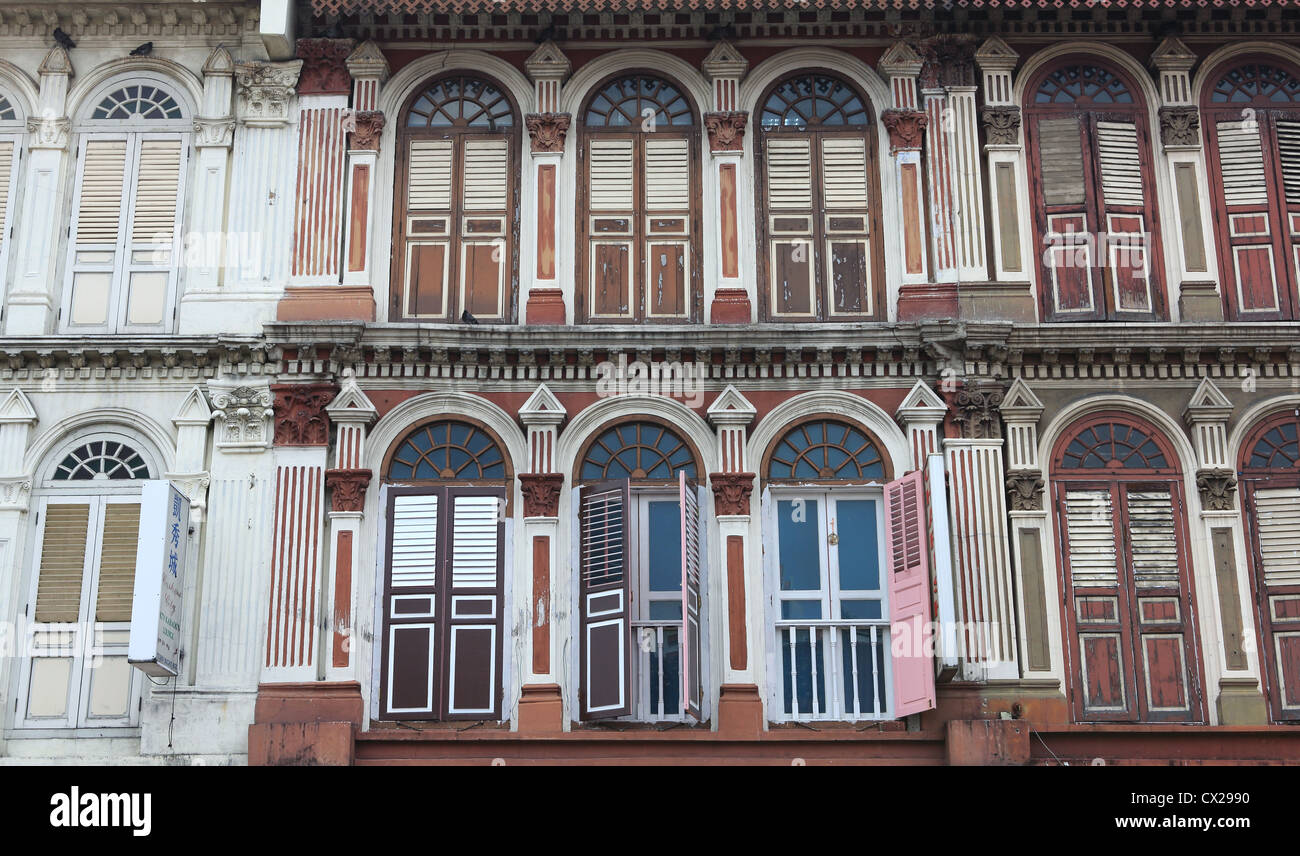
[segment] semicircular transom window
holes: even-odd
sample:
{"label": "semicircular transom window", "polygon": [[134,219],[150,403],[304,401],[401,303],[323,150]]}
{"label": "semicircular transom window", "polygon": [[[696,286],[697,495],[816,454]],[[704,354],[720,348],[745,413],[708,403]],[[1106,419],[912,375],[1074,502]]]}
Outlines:
{"label": "semicircular transom window", "polygon": [[664,125],[682,127],[694,126],[694,116],[688,100],[678,86],[660,78],[646,75],[631,75],[610,81],[591,99],[585,114],[584,125],[594,128],[643,129],[643,123],[652,118],[654,127]]}
{"label": "semicircular transom window", "polygon": [[497,130],[513,127],[513,108],[506,94],[496,85],[479,77],[456,76],[437,80],[415,99],[408,111],[406,122],[408,128],[471,128],[485,130]]}
{"label": "semicircular transom window", "polygon": [[812,74],[790,78],[773,88],[762,109],[760,123],[763,128],[803,128],[821,126],[846,127],[868,125],[868,114],[861,96],[850,86],[840,79],[824,74]]}
{"label": "semicircular transom window", "polygon": [[614,426],[601,433],[590,445],[583,460],[580,473],[581,479],[632,479],[667,480],[676,478],[683,470],[688,479],[695,479],[697,474],[694,455],[688,444],[672,430],[660,424],[649,422],[631,422]]}
{"label": "semicircular transom window", "polygon": [[1300,102],[1300,80],[1287,70],[1262,63],[1250,63],[1233,68],[1226,72],[1213,88],[1210,97],[1211,103],[1247,103],[1262,102],[1282,104],[1292,104]]}
{"label": "semicircular transom window", "polygon": [[885,475],[884,461],[874,441],[864,431],[848,423],[832,420],[816,420],[801,424],[790,430],[775,447],[769,460],[767,478],[772,479],[858,480],[882,480]]}
{"label": "semicircular transom window", "polygon": [[1087,65],[1068,65],[1051,72],[1041,83],[1034,97],[1035,104],[1066,104],[1082,101],[1089,101],[1094,104],[1133,105],[1134,101],[1132,94],[1122,79],[1104,68]]}
{"label": "semicircular transom window", "polygon": [[1252,449],[1246,466],[1253,469],[1290,469],[1300,467],[1300,438],[1298,438],[1298,425],[1296,421],[1289,420],[1269,428],[1256,442]]}
{"label": "semicircular transom window", "polygon": [[183,119],[181,108],[173,97],[164,90],[152,85],[142,84],[134,84],[119,88],[107,95],[93,111],[91,118],[97,120],[130,120],[134,119],[155,120]]}
{"label": "semicircular transom window", "polygon": [[146,479],[150,477],[148,466],[139,453],[124,443],[112,440],[96,440],[78,447],[68,453],[55,469],[53,480],[57,481]]}
{"label": "semicircular transom window", "polygon": [[400,445],[389,464],[388,475],[389,479],[446,480],[502,479],[506,477],[505,459],[495,440],[484,430],[468,423],[453,421],[444,421],[423,426],[411,432]]}
{"label": "semicircular transom window", "polygon": [[0,95],[0,121],[14,121],[17,117],[16,111],[7,97]]}
{"label": "semicircular transom window", "polygon": [[1119,422],[1102,422],[1083,428],[1068,444],[1062,454],[1060,467],[1066,470],[1141,469],[1167,469],[1169,464],[1159,445],[1151,435],[1135,426]]}

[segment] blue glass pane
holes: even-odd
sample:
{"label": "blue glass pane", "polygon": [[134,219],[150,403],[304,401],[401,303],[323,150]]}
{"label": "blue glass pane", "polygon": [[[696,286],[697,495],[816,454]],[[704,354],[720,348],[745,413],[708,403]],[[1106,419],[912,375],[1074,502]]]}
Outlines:
{"label": "blue glass pane", "polygon": [[839,557],[840,588],[844,590],[874,590],[880,587],[876,501],[865,500],[839,500],[836,504],[837,513],[836,530],[839,537],[838,553]]}
{"label": "blue glass pane", "polygon": [[[798,700],[798,713],[808,714],[813,712],[813,666],[814,646],[809,638],[810,634],[807,630],[797,631],[787,629],[780,632],[779,643],[782,649],[785,714],[794,714],[794,701]],[[825,669],[824,646],[818,637],[815,649],[817,663],[815,684],[819,711],[826,711],[825,690]]]}
{"label": "blue glass pane", "polygon": [[678,641],[678,631],[674,628],[663,628],[663,650],[654,650],[649,653],[650,705],[652,713],[658,714],[660,694],[659,690],[661,662],[663,669],[663,698],[665,715],[675,715],[680,713],[680,685],[681,681],[679,669],[680,657]]}
{"label": "blue glass pane", "polygon": [[681,591],[681,533],[680,504],[677,500],[651,501],[648,508],[648,536],[649,588],[653,591]]}
{"label": "blue glass pane", "polygon": [[845,600],[840,602],[840,618],[844,620],[876,620],[882,618],[881,600]]}
{"label": "blue glass pane", "polygon": [[778,525],[780,589],[785,591],[800,590],[816,590],[821,588],[820,565],[820,543],[818,521],[818,501],[809,499],[779,500],[777,509]]}
{"label": "blue glass pane", "polygon": [[680,621],[682,617],[681,609],[682,605],[680,601],[653,601],[649,603],[648,619],[652,621]]}
{"label": "blue glass pane", "polygon": [[822,619],[821,600],[787,600],[781,602],[781,619],[786,620],[818,620]]}

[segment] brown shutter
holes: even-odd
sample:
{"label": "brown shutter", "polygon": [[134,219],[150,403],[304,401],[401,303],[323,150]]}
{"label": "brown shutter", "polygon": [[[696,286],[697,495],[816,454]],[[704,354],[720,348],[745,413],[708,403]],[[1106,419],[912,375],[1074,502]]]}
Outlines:
{"label": "brown shutter", "polygon": [[34,621],[41,623],[75,622],[79,620],[81,592],[86,560],[86,551],[90,514],[90,504],[76,503],[51,503],[46,506]]}
{"label": "brown shutter", "polygon": [[390,719],[426,719],[435,717],[439,707],[436,657],[442,654],[437,644],[436,621],[441,620],[435,607],[437,587],[441,582],[438,566],[439,537],[443,529],[444,489],[395,491],[391,496],[389,506],[388,566],[382,593],[384,622],[382,643],[383,667],[381,679],[381,716]]}
{"label": "brown shutter", "polygon": [[502,595],[504,527],[504,491],[469,488],[448,492],[450,556],[448,571],[450,587],[447,598],[446,641],[447,662],[446,691],[448,718],[500,719],[500,681],[502,638]]}
{"label": "brown shutter", "polygon": [[1261,488],[1254,493],[1254,497],[1263,580],[1267,587],[1300,585],[1300,487]]}
{"label": "brown shutter", "polygon": [[1215,124],[1222,186],[1227,206],[1250,205],[1266,206],[1268,200],[1262,150],[1258,126],[1239,121],[1220,121]]}
{"label": "brown shutter", "polygon": [[129,622],[131,618],[140,513],[140,504],[111,502],[105,504],[105,518],[99,562],[99,574],[95,613],[95,622]]}
{"label": "brown shutter", "polygon": [[634,203],[634,141],[630,138],[592,139],[588,145],[588,207],[592,215],[587,223],[590,239],[588,314],[593,317],[630,318],[635,314],[632,291],[638,261],[633,240],[636,230]]}
{"label": "brown shutter", "polygon": [[811,140],[803,137],[773,137],[765,141],[768,205],[767,215],[770,238],[770,303],[774,314],[813,316],[816,311],[813,295],[814,279],[814,236],[812,186],[812,161]]}
{"label": "brown shutter", "polygon": [[585,720],[627,716],[630,712],[629,539],[629,482],[624,480],[598,483],[580,490],[580,717]]}
{"label": "brown shutter", "polygon": [[682,598],[683,632],[680,647],[682,662],[683,696],[686,711],[697,720],[702,720],[702,702],[701,599],[701,558],[700,531],[701,523],[696,486],[688,482],[684,470],[679,475],[679,501],[681,513],[681,560],[683,575]]}
{"label": "brown shutter", "polygon": [[1143,202],[1143,193],[1140,152],[1136,125],[1132,122],[1097,121],[1097,154],[1101,176],[1103,198],[1106,206],[1141,206]]}
{"label": "brown shutter", "polygon": [[867,148],[865,137],[825,137],[821,142],[823,208],[830,213],[823,214],[826,252],[825,272],[830,286],[831,314],[867,314],[873,312],[868,273],[870,264],[867,240],[868,210]]}
{"label": "brown shutter", "polygon": [[[1300,206],[1300,121],[1286,120],[1277,120],[1276,125],[1280,163],[1283,179],[1285,201],[1287,206]],[[1297,231],[1293,226],[1292,232]]]}
{"label": "brown shutter", "polygon": [[1045,202],[1047,206],[1068,205],[1082,205],[1085,200],[1082,141],[1079,121],[1074,118],[1055,118],[1038,120],[1039,151]]}

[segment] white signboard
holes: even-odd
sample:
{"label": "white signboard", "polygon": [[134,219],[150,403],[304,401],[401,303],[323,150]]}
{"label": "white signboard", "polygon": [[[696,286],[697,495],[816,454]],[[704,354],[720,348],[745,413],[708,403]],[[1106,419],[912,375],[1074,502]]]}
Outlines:
{"label": "white signboard", "polygon": [[188,499],[168,481],[147,481],[144,486],[142,495],[128,661],[149,676],[172,677],[179,673],[185,556],[189,533],[190,505]]}

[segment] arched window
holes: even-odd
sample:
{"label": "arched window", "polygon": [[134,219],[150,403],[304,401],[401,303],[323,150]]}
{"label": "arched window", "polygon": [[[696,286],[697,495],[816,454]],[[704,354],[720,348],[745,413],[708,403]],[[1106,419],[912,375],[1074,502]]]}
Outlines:
{"label": "arched window", "polygon": [[1074,714],[1080,721],[1204,722],[1193,592],[1191,588],[1181,476],[1172,447],[1150,424],[1124,413],[1108,412],[1089,416],[1067,429],[1053,451],[1051,473],[1060,538],[1066,633]]}
{"label": "arched window", "polygon": [[762,196],[760,226],[760,265],[766,285],[764,303],[769,318],[784,320],[827,320],[884,317],[882,256],[878,215],[881,203],[876,182],[875,131],[865,97],[849,83],[828,73],[803,72],[774,84],[761,102],[757,152]]}
{"label": "arched window", "polygon": [[700,230],[698,145],[699,137],[695,110],[680,87],[660,77],[636,72],[610,80],[597,87],[582,111],[579,184],[579,256],[577,302],[579,317],[586,321],[660,322],[699,321],[702,316],[702,296],[699,281]]}
{"label": "arched window", "polygon": [[514,104],[504,88],[485,77],[459,73],[434,80],[412,97],[402,115],[399,137],[394,233],[398,251],[394,252],[389,319],[458,321],[467,313],[478,321],[505,322],[514,320],[517,287],[518,153],[520,137]]}
{"label": "arched window", "polygon": [[1256,622],[1260,635],[1260,661],[1273,720],[1281,722],[1300,720],[1300,683],[1295,679],[1300,672],[1300,622],[1300,410],[1292,408],[1267,418],[1250,433],[1243,446],[1240,468],[1246,534],[1252,570],[1252,584],[1256,592]]}
{"label": "arched window", "polygon": [[165,332],[172,325],[177,286],[178,252],[190,137],[181,105],[164,83],[144,80],[111,86],[95,99],[79,123],[80,138],[61,325],[69,332]]}
{"label": "arched window", "polygon": [[405,438],[391,457],[388,470],[388,478],[396,480],[492,480],[505,478],[506,472],[504,456],[496,441],[482,429],[469,423],[451,421],[433,423],[417,429]]}
{"label": "arched window", "polygon": [[582,460],[579,478],[597,480],[629,479],[642,480],[675,480],[679,472],[685,472],[688,479],[694,481],[697,476],[694,455],[688,444],[671,429],[654,422],[628,422],[611,427],[592,440]]}
{"label": "arched window", "polygon": [[42,470],[43,478],[34,495],[34,534],[27,595],[31,607],[27,646],[20,668],[20,695],[15,724],[21,728],[121,727],[138,725],[139,673],[126,662],[141,514],[139,482],[150,478],[155,471],[132,437],[115,433],[77,440],[57,451]]}
{"label": "arched window", "polygon": [[1044,317],[1049,320],[1136,320],[1168,317],[1162,272],[1149,134],[1143,100],[1134,85],[1119,73],[1083,58],[1071,58],[1039,75],[1027,90],[1024,108],[1036,232],[1041,251],[1039,266],[1041,300]]}
{"label": "arched window", "polygon": [[1216,71],[1203,97],[1207,142],[1218,227],[1220,267],[1229,316],[1245,320],[1288,319],[1300,318],[1300,196],[1300,75],[1276,60],[1261,58]]}
{"label": "arched window", "polygon": [[873,439],[851,424],[830,419],[817,419],[800,424],[786,433],[776,445],[769,456],[767,474],[768,480],[820,480],[883,481],[885,476],[884,461]]}

